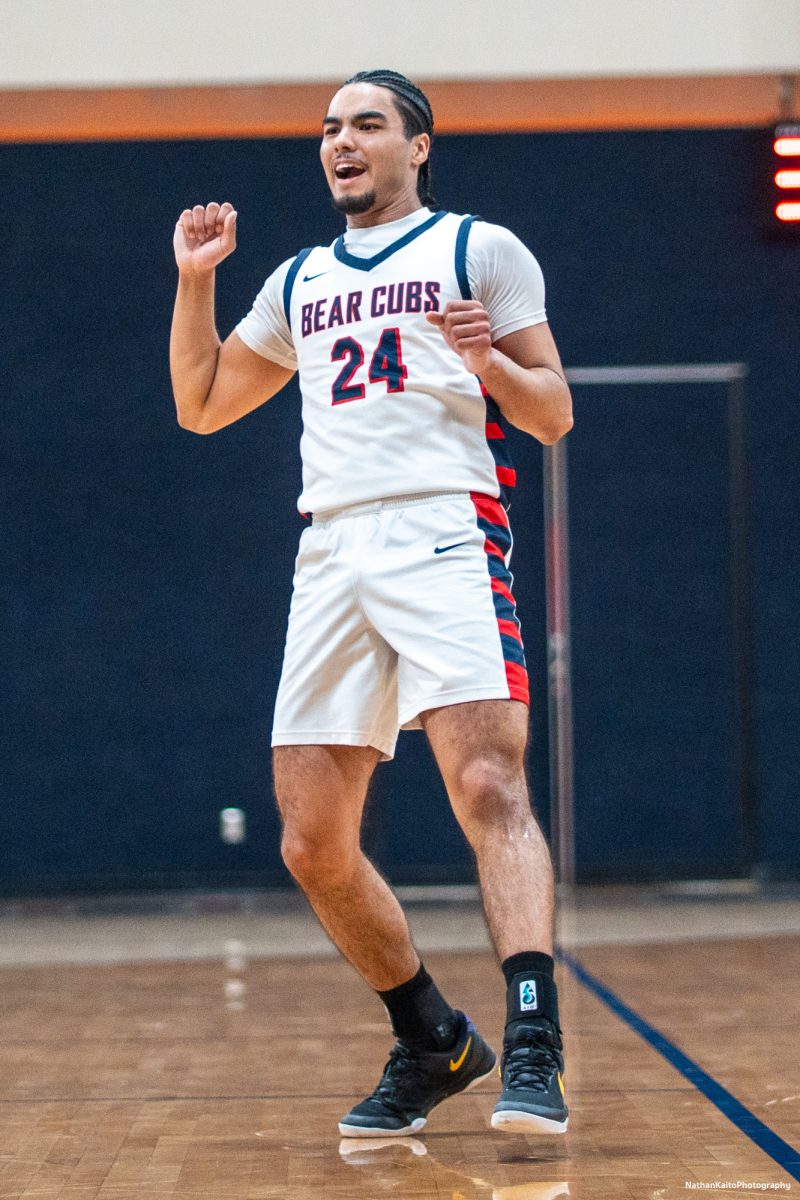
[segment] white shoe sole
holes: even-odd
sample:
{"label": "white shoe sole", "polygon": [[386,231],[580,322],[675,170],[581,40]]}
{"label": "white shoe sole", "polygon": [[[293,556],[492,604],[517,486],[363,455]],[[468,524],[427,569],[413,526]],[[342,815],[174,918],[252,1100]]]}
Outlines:
{"label": "white shoe sole", "polygon": [[[361,1138],[372,1138],[407,1137],[421,1131],[427,1123],[427,1118],[420,1117],[411,1122],[408,1126],[397,1129],[388,1129],[380,1127],[360,1127],[340,1122],[338,1126],[339,1133],[342,1137]],[[481,1076],[477,1077],[458,1093],[453,1093],[454,1096],[468,1092],[492,1076],[496,1069],[496,1061],[489,1070]]]}
{"label": "white shoe sole", "polygon": [[338,1128],[340,1135],[344,1137],[355,1138],[378,1138],[383,1139],[393,1137],[407,1137],[420,1131],[428,1121],[425,1117],[417,1118],[407,1126],[396,1129],[388,1129],[384,1127],[365,1127],[349,1125],[340,1121]]}
{"label": "white shoe sole", "polygon": [[492,1128],[511,1133],[524,1133],[538,1135],[550,1134],[555,1135],[563,1134],[567,1131],[568,1123],[568,1118],[558,1121],[522,1111],[514,1110],[500,1110],[493,1113],[491,1120]]}

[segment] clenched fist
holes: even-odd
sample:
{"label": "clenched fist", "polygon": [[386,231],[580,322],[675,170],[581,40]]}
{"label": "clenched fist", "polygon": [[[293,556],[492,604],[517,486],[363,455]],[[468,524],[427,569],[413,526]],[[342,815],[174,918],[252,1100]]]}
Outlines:
{"label": "clenched fist", "polygon": [[212,270],[236,248],[236,225],[237,213],[229,202],[221,204],[211,203],[205,206],[197,205],[182,212],[175,228],[173,243],[179,272],[190,274],[207,272]]}
{"label": "clenched fist", "polygon": [[426,314],[427,320],[440,329],[449,347],[460,355],[468,371],[479,376],[487,365],[493,353],[489,314],[480,302],[471,300],[450,301],[442,313],[430,312]]}

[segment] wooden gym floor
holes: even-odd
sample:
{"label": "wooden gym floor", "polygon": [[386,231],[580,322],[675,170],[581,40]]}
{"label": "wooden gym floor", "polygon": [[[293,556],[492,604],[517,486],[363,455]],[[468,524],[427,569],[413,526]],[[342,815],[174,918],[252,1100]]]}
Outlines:
{"label": "wooden gym floor", "polygon": [[[486,1085],[435,1110],[422,1136],[391,1141],[339,1140],[336,1120],[378,1078],[390,1041],[384,1013],[371,994],[327,948],[301,904],[289,897],[214,898],[51,905],[15,904],[0,909],[2,1044],[0,1051],[0,1200],[304,1200],[308,1198],[443,1200],[667,1199],[703,1189],[749,1196],[795,1191],[800,1183],[800,1073],[797,1068],[800,1018],[800,902],[795,895],[721,894],[629,889],[622,892],[581,892],[561,900],[559,940],[568,958],[559,967],[571,1119],[567,1137],[533,1139],[493,1132],[488,1125],[497,1089]],[[412,898],[409,915],[429,968],[452,1003],[465,1007],[497,1047],[502,1031],[503,981],[488,949],[476,902],[469,892],[459,900]]]}

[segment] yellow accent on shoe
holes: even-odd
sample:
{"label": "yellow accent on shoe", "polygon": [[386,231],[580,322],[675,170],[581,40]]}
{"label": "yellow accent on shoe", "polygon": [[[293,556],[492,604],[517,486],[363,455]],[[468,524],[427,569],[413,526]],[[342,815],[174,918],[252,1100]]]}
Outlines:
{"label": "yellow accent on shoe", "polygon": [[557,1082],[563,1098],[565,1097],[565,1089],[562,1077],[560,1072],[557,1072]]}
{"label": "yellow accent on shoe", "polygon": [[464,1062],[472,1042],[472,1035],[470,1035],[462,1053],[455,1062],[451,1059],[449,1064],[451,1073],[460,1069]]}

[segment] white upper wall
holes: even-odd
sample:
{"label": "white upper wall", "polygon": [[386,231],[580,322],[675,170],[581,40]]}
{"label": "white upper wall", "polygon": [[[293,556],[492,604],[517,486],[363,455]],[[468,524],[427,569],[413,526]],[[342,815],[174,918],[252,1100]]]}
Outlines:
{"label": "white upper wall", "polygon": [[531,0],[460,0],[374,0],[356,5],[345,0],[125,0],[0,0],[0,88],[36,87],[252,83],[339,80],[360,69],[389,66],[418,78],[435,79],[792,72],[800,70],[800,0]]}

